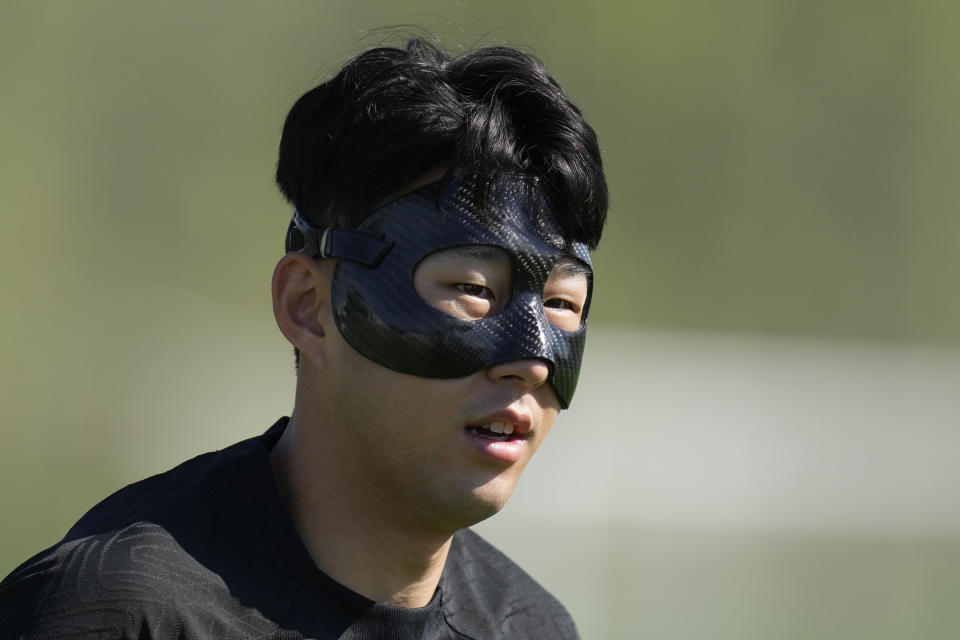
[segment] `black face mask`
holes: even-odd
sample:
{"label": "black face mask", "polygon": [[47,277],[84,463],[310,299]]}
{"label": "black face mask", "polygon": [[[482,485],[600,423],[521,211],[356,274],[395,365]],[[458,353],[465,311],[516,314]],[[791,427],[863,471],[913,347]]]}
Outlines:
{"label": "black face mask", "polygon": [[[553,325],[546,316],[542,295],[548,277],[558,258],[577,260],[591,273],[589,253],[586,244],[565,242],[535,178],[502,174],[488,186],[482,208],[476,204],[474,177],[454,178],[422,188],[375,211],[356,229],[315,229],[295,212],[287,237],[287,251],[302,249],[313,256],[338,258],[332,282],[332,301],[336,325],[349,345],[366,358],[398,372],[429,378],[459,378],[514,359],[541,359],[550,365],[549,381],[564,409],[569,405],[579,376],[593,279],[588,278],[588,292],[579,329],[568,332]],[[414,273],[420,261],[439,250],[468,245],[487,245],[504,249],[511,258],[511,297],[497,314],[474,320],[456,318],[427,304],[414,289]]]}

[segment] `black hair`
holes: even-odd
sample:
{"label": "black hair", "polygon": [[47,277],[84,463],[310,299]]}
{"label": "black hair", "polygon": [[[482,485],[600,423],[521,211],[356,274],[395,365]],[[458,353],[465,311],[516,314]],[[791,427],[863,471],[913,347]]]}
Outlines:
{"label": "black hair", "polygon": [[607,215],[608,193],[595,132],[537,58],[508,47],[485,47],[452,58],[421,39],[410,39],[405,49],[383,47],[371,49],[350,60],[334,77],[299,97],[286,118],[280,145],[276,179],[281,192],[314,227],[355,227],[383,202],[407,190],[409,186],[431,171],[489,176],[499,173],[518,173],[539,177],[567,241],[580,241],[595,249]]}

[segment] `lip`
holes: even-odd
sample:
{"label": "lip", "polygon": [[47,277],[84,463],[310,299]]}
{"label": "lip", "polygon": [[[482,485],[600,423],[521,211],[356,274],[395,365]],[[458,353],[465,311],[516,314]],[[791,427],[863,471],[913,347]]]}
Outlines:
{"label": "lip", "polygon": [[[488,414],[478,419],[470,421],[463,429],[465,440],[484,457],[501,462],[511,464],[521,459],[529,445],[528,441],[531,435],[531,421],[530,416],[513,411],[507,410]],[[505,422],[513,425],[514,431],[510,439],[501,441],[488,438],[474,431],[470,427],[489,424],[495,421]]]}

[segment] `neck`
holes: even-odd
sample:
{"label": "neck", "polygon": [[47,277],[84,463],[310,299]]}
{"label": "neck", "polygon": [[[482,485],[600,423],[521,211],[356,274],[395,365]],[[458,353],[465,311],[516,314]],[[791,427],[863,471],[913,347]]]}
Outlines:
{"label": "neck", "polygon": [[356,592],[375,601],[407,607],[422,607],[430,601],[439,582],[451,541],[452,533],[420,530],[389,508],[389,501],[379,500],[344,467],[343,460],[332,454],[333,447],[324,447],[314,426],[295,412],[280,440],[269,455],[280,493],[287,506],[301,539],[316,565],[330,577]]}

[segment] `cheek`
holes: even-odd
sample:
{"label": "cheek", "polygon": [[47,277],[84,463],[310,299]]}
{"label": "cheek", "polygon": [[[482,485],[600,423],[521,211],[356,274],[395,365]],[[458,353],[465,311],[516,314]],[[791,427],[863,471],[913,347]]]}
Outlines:
{"label": "cheek", "polygon": [[547,436],[551,430],[557,416],[557,412],[553,412],[548,415],[545,414],[543,426],[541,428],[541,433],[536,444],[538,448],[539,446]]}
{"label": "cheek", "polygon": [[535,452],[547,437],[559,415],[559,403],[555,395],[551,389],[545,388],[541,388],[541,392],[536,395],[540,411],[540,418],[539,425],[537,429],[537,436],[532,443],[531,455]]}
{"label": "cheek", "polygon": [[[457,392],[446,387],[453,387],[453,381],[429,379],[396,372],[373,362],[352,350],[342,355],[351,362],[348,375],[337,376],[335,397],[339,402],[342,422],[348,430],[347,436],[361,446],[373,447],[379,450],[392,448],[426,448],[432,432],[447,427],[456,408]],[[402,451],[396,450],[397,455],[405,455]]]}

